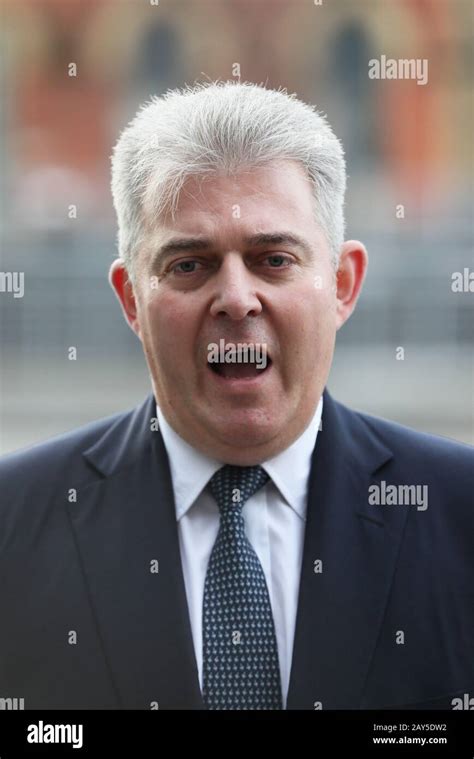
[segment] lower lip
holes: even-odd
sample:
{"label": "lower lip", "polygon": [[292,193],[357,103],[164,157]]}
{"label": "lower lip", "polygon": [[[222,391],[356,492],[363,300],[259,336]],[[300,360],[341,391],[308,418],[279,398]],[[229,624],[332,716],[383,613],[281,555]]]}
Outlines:
{"label": "lower lip", "polygon": [[239,378],[227,378],[215,372],[209,368],[208,371],[216,382],[220,387],[231,391],[248,390],[256,389],[263,385],[272,372],[273,364],[271,364],[259,374],[253,377]]}

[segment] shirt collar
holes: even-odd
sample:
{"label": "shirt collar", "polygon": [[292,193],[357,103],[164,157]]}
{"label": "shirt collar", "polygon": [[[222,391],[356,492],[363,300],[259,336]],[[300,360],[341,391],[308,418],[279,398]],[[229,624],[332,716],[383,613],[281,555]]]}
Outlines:
{"label": "shirt collar", "polygon": [[[223,462],[209,457],[196,449],[179,436],[166,420],[160,408],[156,406],[159,425],[169,460],[175,501],[177,522],[190,509],[215,472],[223,466]],[[315,412],[309,424],[299,438],[283,451],[261,464],[287,503],[303,520],[306,516],[306,503],[307,489],[312,457],[322,416],[323,399],[322,395]]]}

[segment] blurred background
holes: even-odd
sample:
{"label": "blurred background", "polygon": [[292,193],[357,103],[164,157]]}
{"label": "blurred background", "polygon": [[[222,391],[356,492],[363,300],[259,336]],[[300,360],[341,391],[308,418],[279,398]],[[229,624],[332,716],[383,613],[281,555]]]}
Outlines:
{"label": "blurred background", "polygon": [[[469,0],[323,0],[321,5],[305,0],[1,0],[0,73],[2,100],[0,123],[0,271],[24,273],[24,297],[0,291],[0,452],[5,453],[139,403],[151,388],[140,343],[126,325],[106,277],[116,252],[116,230],[109,186],[110,154],[120,131],[149,96],[198,80],[232,79],[239,66],[241,79],[288,89],[325,112],[345,147],[348,166],[347,237],[361,239],[369,249],[370,265],[362,296],[350,321],[339,332],[329,389],[337,399],[356,408],[426,431],[474,444],[473,293],[452,291],[453,273],[473,270],[473,3]],[[413,80],[370,80],[367,61],[384,55],[388,58],[428,58],[430,78],[424,87]],[[68,359],[71,345],[78,351],[75,362]]]}

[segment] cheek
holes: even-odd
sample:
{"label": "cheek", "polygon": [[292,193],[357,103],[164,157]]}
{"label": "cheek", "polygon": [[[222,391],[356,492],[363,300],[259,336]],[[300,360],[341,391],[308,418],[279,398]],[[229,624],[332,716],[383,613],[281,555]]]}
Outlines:
{"label": "cheek", "polygon": [[336,313],[334,296],[329,290],[319,290],[310,287],[295,294],[284,309],[280,311],[280,334],[286,349],[286,353],[289,357],[288,367],[290,371],[301,370],[307,366],[314,367],[314,359],[323,357],[330,349],[333,342],[336,329],[335,324],[335,317]]}
{"label": "cheek", "polygon": [[174,298],[167,294],[157,294],[146,303],[145,317],[148,337],[157,352],[166,354],[167,360],[176,363],[189,355],[188,346],[193,341],[193,334],[192,330],[196,320],[183,309],[182,304]]}
{"label": "cheek", "polygon": [[284,320],[294,333],[294,337],[303,336],[327,330],[335,320],[336,308],[336,302],[334,294],[329,289],[319,289],[310,285],[301,290],[301,288],[288,299],[284,308]]}

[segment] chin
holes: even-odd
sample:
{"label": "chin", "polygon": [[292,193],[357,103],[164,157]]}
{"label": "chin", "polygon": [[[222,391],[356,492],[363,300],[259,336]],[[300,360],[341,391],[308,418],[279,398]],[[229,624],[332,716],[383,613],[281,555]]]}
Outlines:
{"label": "chin", "polygon": [[226,445],[245,448],[250,447],[269,444],[274,438],[282,425],[278,423],[274,416],[267,414],[263,416],[261,413],[255,412],[251,414],[247,412],[246,414],[239,413],[234,419],[227,417],[219,428],[218,436]]}

